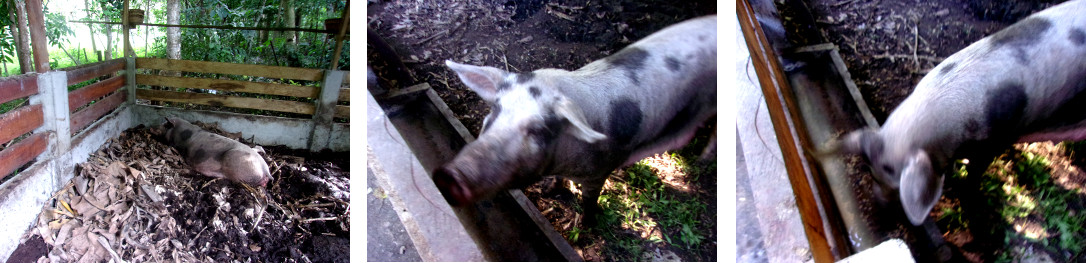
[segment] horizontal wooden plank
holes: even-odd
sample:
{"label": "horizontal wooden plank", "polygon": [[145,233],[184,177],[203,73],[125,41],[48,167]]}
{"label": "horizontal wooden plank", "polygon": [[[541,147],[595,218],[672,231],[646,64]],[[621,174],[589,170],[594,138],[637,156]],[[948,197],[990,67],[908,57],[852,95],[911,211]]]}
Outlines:
{"label": "horizontal wooden plank", "polygon": [[6,143],[17,137],[33,130],[39,127],[43,124],[43,113],[41,103],[29,106],[21,107],[0,115],[0,140],[0,144]]}
{"label": "horizontal wooden plank", "polygon": [[338,99],[338,101],[350,102],[350,89],[348,88],[341,88],[340,91]]}
{"label": "horizontal wooden plank", "polygon": [[43,132],[34,134],[19,142],[7,148],[0,152],[0,178],[6,177],[19,168],[38,157],[45,149],[48,144],[47,139],[50,132]]}
{"label": "horizontal wooden plank", "polygon": [[197,104],[224,107],[243,108],[303,114],[313,114],[315,110],[315,105],[311,103],[290,101],[240,97],[210,94],[167,91],[143,89],[137,89],[137,98],[150,100]]}
{"label": "horizontal wooden plank", "polygon": [[38,93],[37,80],[37,74],[26,74],[7,78],[0,78],[0,103],[5,103],[16,99],[30,96]]}
{"label": "horizontal wooden plank", "polygon": [[73,112],[80,107],[104,96],[123,87],[125,80],[125,76],[121,75],[122,76],[117,76],[83,87],[73,91],[68,94],[69,112]]}
{"label": "horizontal wooden plank", "polygon": [[70,130],[72,135],[74,135],[101,117],[111,112],[127,99],[127,92],[114,92],[114,93],[99,101],[98,102],[72,114],[70,122]]}
{"label": "horizontal wooden plank", "polygon": [[123,70],[125,66],[124,57],[115,59],[77,66],[61,69],[58,70],[67,72],[67,85],[71,85],[92,79],[101,76]]}
{"label": "horizontal wooden plank", "polygon": [[288,85],[286,84],[253,82],[230,80],[167,76],[136,74],[136,83],[140,85],[162,86],[166,87],[183,88],[210,89],[224,91],[253,93],[294,97],[315,98],[319,91],[317,87]]}
{"label": "horizontal wooden plank", "polygon": [[337,105],[336,105],[334,110],[334,118],[344,118],[348,119],[350,118],[350,114],[349,110],[350,110],[349,106]]}
{"label": "horizontal wooden plank", "polygon": [[189,60],[175,60],[160,58],[136,58],[136,68],[148,69],[171,70],[188,72],[211,73],[253,76],[272,78],[318,81],[322,79],[324,71],[316,69],[241,64],[218,62],[195,61]]}

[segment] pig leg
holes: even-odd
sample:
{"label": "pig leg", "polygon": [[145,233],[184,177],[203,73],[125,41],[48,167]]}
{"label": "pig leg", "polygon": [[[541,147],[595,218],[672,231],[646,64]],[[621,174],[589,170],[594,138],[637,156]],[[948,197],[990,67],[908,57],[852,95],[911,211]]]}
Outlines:
{"label": "pig leg", "polygon": [[583,225],[587,227],[596,225],[597,222],[596,217],[600,214],[601,210],[598,204],[599,196],[606,181],[607,177],[604,176],[597,179],[590,179],[581,183],[582,189],[582,206],[584,213]]}

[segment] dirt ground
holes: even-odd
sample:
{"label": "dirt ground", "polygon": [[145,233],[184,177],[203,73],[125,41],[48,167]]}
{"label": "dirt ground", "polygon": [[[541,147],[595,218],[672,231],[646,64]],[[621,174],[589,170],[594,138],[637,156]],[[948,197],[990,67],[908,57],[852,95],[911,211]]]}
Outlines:
{"label": "dirt ground", "polygon": [[[102,262],[119,257],[130,261],[229,262],[348,262],[350,224],[349,167],[346,153],[326,153],[316,154],[275,146],[264,148],[273,177],[265,189],[251,190],[239,183],[207,177],[190,170],[176,150],[153,138],[148,128],[136,127],[125,131],[89,157],[88,161],[77,165],[77,175],[52,197],[39,216],[38,223],[24,235],[23,242],[8,262]],[[225,133],[212,126],[195,123],[207,130],[235,139],[238,135]]]}
{"label": "dirt ground", "polygon": [[[828,0],[786,1],[775,1],[788,29],[788,37],[794,47],[829,42],[837,45],[853,79],[877,120],[882,124],[890,112],[908,95],[923,76],[945,58],[974,42],[999,30],[1035,12],[1058,3],[1060,1],[992,1],[988,0],[934,1]],[[1024,247],[1032,253],[1047,254],[1049,258],[1058,262],[1077,257],[1056,251],[1046,251],[1043,247],[1023,241],[1018,243],[1019,248],[1005,248],[1003,230],[984,230],[1004,228],[1012,232],[1016,226],[980,223],[1002,221],[998,213],[980,213],[969,214],[974,223],[972,227],[961,228],[946,220],[936,221],[944,236],[970,262],[986,262],[996,260],[999,254]],[[942,218],[943,211],[966,207],[977,211],[993,208],[985,200],[954,194],[968,185],[948,177],[944,197],[933,211],[934,218]],[[1054,175],[1081,181],[1079,168],[1070,161],[1062,161],[1049,166]],[[1071,159],[1064,152],[1049,144],[1048,148],[1027,150],[1057,160]],[[853,178],[859,196],[871,196],[869,189],[873,184],[870,178]],[[1023,144],[999,158],[1009,160],[1023,152]],[[891,237],[904,237],[902,229],[884,228]],[[864,204],[861,209],[872,209],[872,204]],[[803,13],[803,9],[809,10],[810,16]],[[994,166],[989,171],[993,172],[998,168]],[[881,221],[872,224],[888,224]],[[849,160],[854,164],[860,160]]]}
{"label": "dirt ground", "polygon": [[[444,59],[462,63],[493,66],[512,72],[525,72],[541,68],[558,68],[573,70],[614,53],[623,47],[666,26],[691,18],[715,13],[717,8],[714,1],[701,1],[623,0],[599,2],[590,2],[567,0],[469,0],[465,1],[437,0],[433,1],[369,1],[367,20],[368,27],[387,43],[404,63],[403,70],[382,58],[390,55],[375,52],[371,35],[369,62],[378,76],[387,77],[381,81],[393,88],[402,88],[424,82],[429,84],[449,106],[461,122],[476,136],[489,109],[481,99],[462,84],[455,73],[445,67]],[[557,226],[572,219],[577,214],[566,212],[558,216],[549,215]],[[687,251],[685,260],[710,260],[699,252]],[[711,189],[700,189],[712,194],[703,197],[715,201],[715,179]],[[614,257],[606,252],[598,260],[634,257]],[[715,233],[715,223],[713,227],[699,230],[708,233]],[[560,202],[568,205],[571,199],[556,197]],[[574,245],[580,248],[593,246],[582,242]],[[539,204],[553,203],[546,200],[534,199]],[[541,204],[540,209],[546,211],[550,208]]]}

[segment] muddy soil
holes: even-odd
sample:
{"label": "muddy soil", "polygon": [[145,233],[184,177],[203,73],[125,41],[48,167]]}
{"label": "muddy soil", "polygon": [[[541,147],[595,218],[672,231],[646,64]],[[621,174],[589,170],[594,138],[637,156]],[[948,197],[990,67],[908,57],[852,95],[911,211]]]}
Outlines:
{"label": "muddy soil", "polygon": [[[487,65],[513,72],[525,72],[542,68],[556,68],[574,70],[592,61],[606,57],[633,42],[669,25],[691,18],[716,13],[716,2],[702,1],[623,0],[599,2],[564,0],[438,0],[434,1],[368,1],[367,26],[390,46],[403,63],[403,71],[398,71],[398,64],[388,60],[389,55],[376,53],[371,40],[368,59],[370,65],[385,84],[392,89],[403,88],[420,83],[428,83],[450,107],[458,119],[476,136],[489,109],[485,102],[463,85],[455,74],[444,65],[445,60],[476,65]],[[536,195],[533,199],[542,211],[571,208],[572,199],[560,196],[541,199]],[[567,211],[550,217],[555,225],[567,225],[579,214]],[[685,260],[711,260],[697,252],[690,252]],[[704,198],[715,201],[715,179],[712,186],[698,185],[713,195]],[[596,261],[635,256],[614,257],[606,252],[604,256],[590,257]],[[581,242],[573,245],[579,249],[601,245]],[[697,230],[706,233],[716,233],[714,227]],[[555,206],[545,204],[565,204]]]}
{"label": "muddy soil", "polygon": [[[795,47],[829,42],[837,45],[853,79],[877,120],[882,124],[891,111],[907,97],[921,78],[945,58],[978,40],[994,33],[1035,12],[1056,4],[1062,1],[992,1],[988,0],[936,1],[836,0],[783,1],[775,1],[783,17],[791,44]],[[994,211],[988,200],[972,197],[965,193],[965,188],[977,188],[960,180],[948,177],[943,198],[932,212],[933,219],[943,218],[944,211],[963,209],[975,211],[966,215],[968,221],[975,222],[971,227],[961,228],[960,222],[936,221],[947,241],[952,244],[965,260],[973,262],[989,262],[997,259],[999,254],[1011,250],[1004,247],[1004,229],[1013,230],[1012,226],[986,223],[1003,221]],[[894,217],[903,216],[892,212],[877,212],[879,205],[869,198],[860,198],[868,203],[861,204],[862,212],[875,215],[871,223],[873,228],[883,232],[889,237],[903,238],[908,242],[915,240]],[[857,159],[850,161],[851,178],[858,196],[871,197],[872,179],[855,175],[868,172],[866,165]],[[1068,258],[1057,251],[1046,251],[1042,248],[1035,251],[1058,261]],[[1066,173],[1076,168],[1070,166],[1054,167],[1052,174]],[[1006,159],[1018,152],[1010,151],[1000,158]],[[1019,242],[1020,246],[1032,247],[1025,242]]]}
{"label": "muddy soil", "polygon": [[[25,262],[57,260],[61,262],[103,262],[117,256],[130,261],[233,262],[349,262],[349,165],[346,152],[313,154],[277,146],[264,147],[272,175],[266,189],[252,189],[231,181],[203,176],[190,169],[176,150],[153,138],[148,129],[141,126],[124,131],[118,138],[112,139],[84,163],[77,164],[77,175],[52,197],[39,216],[39,223],[25,233],[16,262]],[[240,138],[209,125],[194,123],[205,129],[235,139]]]}

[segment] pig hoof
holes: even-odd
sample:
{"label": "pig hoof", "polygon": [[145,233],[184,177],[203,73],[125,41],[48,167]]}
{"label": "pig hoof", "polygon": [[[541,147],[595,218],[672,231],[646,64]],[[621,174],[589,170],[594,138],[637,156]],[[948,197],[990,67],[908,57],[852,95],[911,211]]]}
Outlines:
{"label": "pig hoof", "polygon": [[471,193],[464,184],[460,180],[461,176],[458,170],[447,167],[442,167],[433,173],[433,180],[435,184],[450,205],[455,206],[461,206],[471,202]]}

